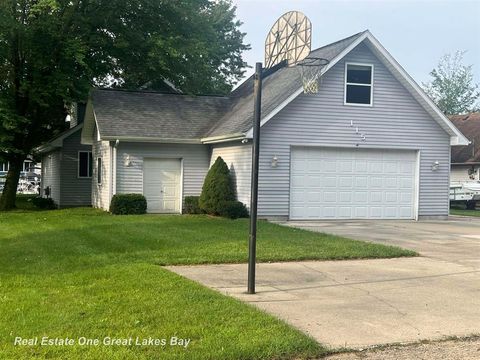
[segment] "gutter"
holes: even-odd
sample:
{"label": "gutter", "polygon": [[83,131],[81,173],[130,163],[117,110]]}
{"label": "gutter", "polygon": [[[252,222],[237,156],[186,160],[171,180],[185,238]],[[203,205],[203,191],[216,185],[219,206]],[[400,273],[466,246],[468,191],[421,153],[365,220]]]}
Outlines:
{"label": "gutter", "polygon": [[119,136],[121,137],[115,136],[102,136],[101,140],[107,141],[111,141],[140,142],[164,143],[196,144],[202,144],[201,139],[191,139],[169,138],[165,138],[143,137],[139,137]]}
{"label": "gutter", "polygon": [[226,135],[211,137],[203,138],[202,137],[201,142],[205,144],[217,143],[226,142],[230,141],[241,140],[245,138],[245,134],[243,133],[236,133],[234,134]]}

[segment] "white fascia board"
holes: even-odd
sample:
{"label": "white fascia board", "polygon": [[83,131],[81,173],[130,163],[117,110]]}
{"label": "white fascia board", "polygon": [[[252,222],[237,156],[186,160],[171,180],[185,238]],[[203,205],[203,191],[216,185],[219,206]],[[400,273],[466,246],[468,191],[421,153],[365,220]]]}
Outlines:
{"label": "white fascia board", "polygon": [[103,136],[100,140],[109,141],[115,141],[117,140],[125,142],[137,142],[160,143],[183,144],[201,144],[200,139],[191,139],[169,138],[164,138],[146,137],[124,136]]}
{"label": "white fascia board", "polygon": [[[364,40],[368,36],[368,31],[363,34],[356,40],[346,48],[335,58],[326,66],[321,70],[320,78],[322,76],[329,70],[334,66],[344,57]],[[262,126],[275,116],[279,112],[287,105],[297,97],[304,91],[302,86],[266,116],[262,118],[260,126]],[[246,134],[246,138],[253,138],[253,127]]]}
{"label": "white fascia board", "polygon": [[416,98],[418,97],[423,101],[434,114],[433,118],[438,122],[440,126],[444,125],[450,132],[451,137],[450,138],[451,145],[468,145],[470,142],[453,124],[440,110],[406,71],[401,66],[388,52],[381,44],[371,33],[367,31],[366,37],[374,47],[402,78],[408,86],[406,86],[407,90]]}
{"label": "white fascia board", "polygon": [[234,134],[217,136],[204,138],[201,139],[201,142],[205,144],[209,144],[227,142],[232,141],[241,140],[245,138],[245,134],[243,133],[236,133]]}

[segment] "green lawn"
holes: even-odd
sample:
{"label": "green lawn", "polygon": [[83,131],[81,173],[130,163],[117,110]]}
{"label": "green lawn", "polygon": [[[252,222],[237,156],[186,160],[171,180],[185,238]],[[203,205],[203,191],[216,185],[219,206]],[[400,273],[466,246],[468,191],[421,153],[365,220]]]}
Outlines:
{"label": "green lawn", "polygon": [[480,210],[470,210],[454,209],[450,209],[450,215],[468,216],[479,217],[480,217]]}
{"label": "green lawn", "polygon": [[[239,262],[247,261],[248,220],[228,220],[203,216],[112,216],[101,211],[84,208],[52,211],[18,210],[0,215],[0,358],[11,359],[51,358],[72,359],[161,359],[180,358],[203,359],[257,359],[302,358],[321,355],[325,350],[313,340],[276,319],[245,304],[215,292],[163,269],[159,264],[185,264]],[[398,248],[353,241],[337,237],[283,227],[265,222],[259,222],[258,257],[260,261],[282,261],[300,259],[331,259],[409,256],[416,254]],[[192,339],[187,348],[164,346],[13,346],[15,336],[23,337],[100,338],[169,338],[173,336]]]}

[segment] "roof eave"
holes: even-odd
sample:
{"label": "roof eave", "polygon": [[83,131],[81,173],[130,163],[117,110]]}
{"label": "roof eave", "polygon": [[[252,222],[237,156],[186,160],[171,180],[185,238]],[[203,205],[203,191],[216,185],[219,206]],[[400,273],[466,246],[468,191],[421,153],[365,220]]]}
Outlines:
{"label": "roof eave", "polygon": [[480,162],[476,161],[471,161],[473,162],[452,162],[451,165],[454,166],[464,166],[479,165],[480,163]]}
{"label": "roof eave", "polygon": [[238,140],[242,140],[246,138],[246,134],[244,133],[235,133],[233,134],[225,135],[210,137],[203,138],[202,137],[201,142],[205,144],[209,144],[225,142],[233,141]]}
{"label": "roof eave", "polygon": [[170,138],[146,137],[124,136],[101,136],[100,140],[109,141],[114,141],[118,140],[124,142],[136,142],[157,143],[183,144],[202,144],[201,139],[192,139]]}
{"label": "roof eave", "polygon": [[76,126],[66,130],[62,133],[58,135],[47,143],[40,146],[35,149],[35,151],[41,154],[43,154],[54,150],[62,147],[63,145],[63,140],[83,128],[83,123],[81,123],[77,125]]}

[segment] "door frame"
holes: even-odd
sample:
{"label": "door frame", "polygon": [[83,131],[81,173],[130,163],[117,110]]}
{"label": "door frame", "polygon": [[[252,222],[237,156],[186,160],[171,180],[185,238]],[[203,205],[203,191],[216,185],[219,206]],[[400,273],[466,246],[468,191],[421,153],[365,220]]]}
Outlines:
{"label": "door frame", "polygon": [[[292,176],[292,153],[295,149],[304,148],[311,148],[320,149],[324,148],[329,149],[334,149],[341,148],[339,149],[363,150],[361,149],[370,150],[375,150],[406,151],[415,152],[415,158],[416,160],[414,177],[413,182],[414,187],[413,192],[413,213],[412,220],[419,221],[420,184],[421,153],[421,151],[417,148],[406,148],[384,147],[367,146],[355,147],[343,145],[328,145],[306,144],[290,144],[289,149],[289,184],[288,188],[289,193],[288,202],[288,220],[297,221],[302,221],[302,219],[291,219],[291,210],[292,194],[291,190]],[[344,219],[328,219],[327,221],[346,220]],[[354,217],[348,220],[356,220]],[[320,221],[327,219],[317,219]],[[374,220],[383,220],[381,219],[371,219]],[[402,218],[397,220],[403,220]]]}
{"label": "door frame", "polygon": [[[180,160],[180,179],[179,204],[180,204],[178,213],[181,214],[183,213],[183,203],[184,181],[184,158],[180,157],[172,156],[164,156],[160,157],[152,156],[146,156],[142,158],[142,194],[145,195],[144,181],[145,165],[145,160]],[[147,209],[148,207],[148,198],[147,200]],[[169,214],[167,213],[158,213],[161,214]]]}

